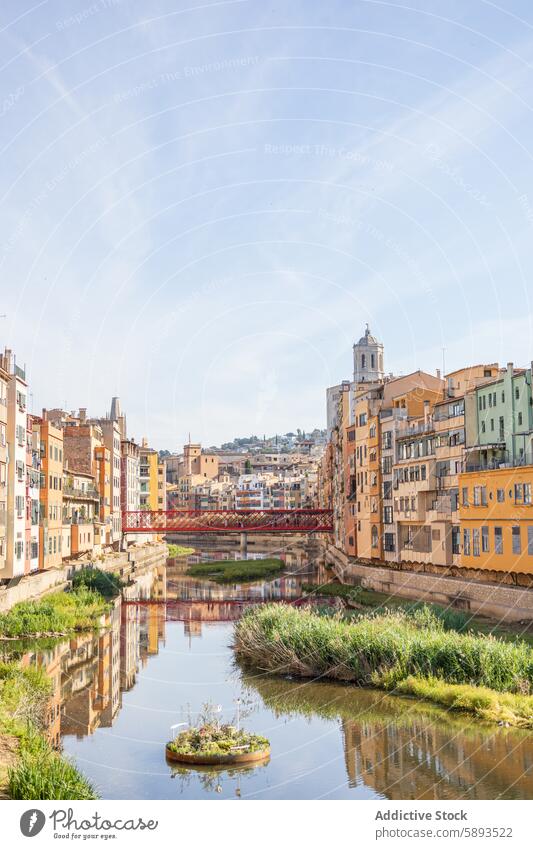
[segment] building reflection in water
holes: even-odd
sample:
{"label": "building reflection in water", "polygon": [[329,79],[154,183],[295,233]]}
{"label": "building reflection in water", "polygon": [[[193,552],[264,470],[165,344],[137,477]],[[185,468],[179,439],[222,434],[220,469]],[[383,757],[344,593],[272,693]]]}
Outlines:
{"label": "building reflection in water", "polygon": [[353,787],[364,785],[385,798],[395,800],[422,799],[490,799],[499,798],[520,799],[533,797],[533,746],[530,732],[480,724],[426,704],[387,696],[377,692],[337,684],[292,682],[268,677],[248,679],[250,691],[258,691],[263,700],[278,715],[318,715],[340,722],[348,784]]}

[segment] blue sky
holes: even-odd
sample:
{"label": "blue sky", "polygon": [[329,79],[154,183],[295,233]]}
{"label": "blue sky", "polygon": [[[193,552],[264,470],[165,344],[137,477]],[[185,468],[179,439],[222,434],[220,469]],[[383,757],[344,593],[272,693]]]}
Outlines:
{"label": "blue sky", "polygon": [[92,415],[107,411],[111,395],[120,395],[132,436],[147,435],[154,447],[176,449],[188,435],[211,445],[235,436],[325,425],[325,387],[351,375],[351,346],[368,323],[385,345],[385,369],[397,373],[441,367],[443,346],[447,371],[475,361],[526,364],[532,359],[533,127],[533,10],[529,2],[403,2],[291,0],[274,4],[251,0],[231,2],[108,0],[33,3],[8,0],[0,12],[1,277],[0,336],[28,365],[35,413],[43,406],[88,407]]}

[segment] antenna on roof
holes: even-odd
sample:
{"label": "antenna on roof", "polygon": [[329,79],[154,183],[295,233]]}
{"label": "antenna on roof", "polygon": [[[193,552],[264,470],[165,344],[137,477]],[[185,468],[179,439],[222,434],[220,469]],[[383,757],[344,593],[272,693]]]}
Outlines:
{"label": "antenna on roof", "polygon": [[446,373],[445,362],[445,356],[446,348],[442,346],[442,375],[444,379],[444,377]]}

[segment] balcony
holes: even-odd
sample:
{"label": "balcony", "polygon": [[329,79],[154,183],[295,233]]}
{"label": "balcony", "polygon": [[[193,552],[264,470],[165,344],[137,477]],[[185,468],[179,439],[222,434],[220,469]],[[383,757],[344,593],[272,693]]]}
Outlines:
{"label": "balcony", "polygon": [[[464,472],[471,472],[486,471],[509,468],[518,468],[533,465],[533,452],[526,452],[516,457],[512,457],[508,451],[501,451],[498,457],[476,457],[471,460],[467,459],[464,465]],[[475,448],[467,450],[479,452],[494,450],[491,446],[475,446]]]}
{"label": "balcony", "polygon": [[99,501],[100,497],[99,492],[94,488],[79,488],[65,484],[63,487],[63,497],[68,498],[83,500]]}
{"label": "balcony", "polygon": [[405,438],[407,437],[433,433],[435,429],[433,421],[429,420],[430,421],[421,422],[417,424],[410,424],[407,422],[402,426],[398,427],[397,434],[397,438]]}

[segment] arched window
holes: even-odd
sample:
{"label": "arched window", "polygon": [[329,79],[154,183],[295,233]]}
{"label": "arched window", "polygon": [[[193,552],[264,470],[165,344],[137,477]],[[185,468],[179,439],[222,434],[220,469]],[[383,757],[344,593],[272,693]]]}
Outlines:
{"label": "arched window", "polygon": [[366,367],[366,356],[364,353],[361,357],[361,365],[362,369],[365,369]]}
{"label": "arched window", "polygon": [[374,369],[375,367],[375,355],[373,354],[371,354],[371,368]]}
{"label": "arched window", "polygon": [[371,542],[372,548],[377,548],[378,546],[378,533],[377,526],[373,525],[371,531]]}

